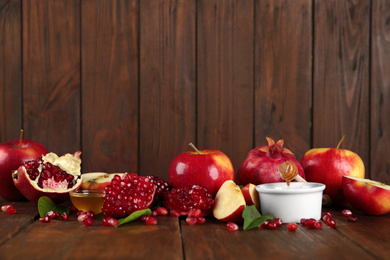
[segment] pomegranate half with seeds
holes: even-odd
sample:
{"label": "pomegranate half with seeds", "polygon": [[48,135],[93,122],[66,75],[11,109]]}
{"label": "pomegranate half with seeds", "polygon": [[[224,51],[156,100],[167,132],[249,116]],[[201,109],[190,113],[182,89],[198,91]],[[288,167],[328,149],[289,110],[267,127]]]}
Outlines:
{"label": "pomegranate half with seeds", "polygon": [[82,182],[81,175],[81,160],[80,158],[81,152],[79,151],[72,154],[66,154],[60,157],[53,153],[49,153],[34,160],[26,162],[11,174],[15,185],[22,194],[31,202],[37,203],[41,196],[47,196],[55,202],[58,203],[65,201],[69,198],[69,192],[79,188]]}

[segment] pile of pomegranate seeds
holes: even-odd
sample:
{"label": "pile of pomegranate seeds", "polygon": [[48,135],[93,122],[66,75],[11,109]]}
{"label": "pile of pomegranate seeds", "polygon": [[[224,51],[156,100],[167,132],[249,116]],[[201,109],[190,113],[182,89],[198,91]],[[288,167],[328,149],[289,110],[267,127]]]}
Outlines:
{"label": "pile of pomegranate seeds", "polygon": [[167,182],[160,178],[156,176],[150,175],[151,176],[147,176],[150,180],[156,187],[156,191],[154,196],[153,203],[151,203],[155,205],[158,202],[163,200],[164,196],[164,192],[165,193],[169,192],[170,188],[169,184]]}
{"label": "pile of pomegranate seeds", "polygon": [[324,222],[324,223],[328,225],[329,227],[334,228],[336,227],[336,222],[337,221],[333,220],[333,216],[332,213],[328,212],[327,212],[323,214],[322,219]]}
{"label": "pile of pomegranate seeds", "polygon": [[321,229],[322,227],[322,222],[320,221],[315,220],[317,219],[311,218],[307,219],[303,218],[300,221],[301,224],[306,227],[310,229]]}
{"label": "pile of pomegranate seeds", "polygon": [[2,211],[6,212],[8,214],[12,214],[16,213],[16,209],[12,206],[14,205],[12,205],[8,204],[10,205],[5,205],[1,207]]}
{"label": "pile of pomegranate seeds", "polygon": [[282,219],[278,218],[273,219],[275,220],[267,220],[262,224],[259,226],[259,228],[266,229],[276,230],[277,228],[282,226],[283,222]]}
{"label": "pile of pomegranate seeds", "polygon": [[176,217],[183,216],[187,216],[192,209],[200,210],[199,216],[205,216],[211,213],[214,205],[214,201],[211,194],[209,194],[207,189],[200,185],[192,185],[182,188],[174,188],[169,192],[164,194],[164,199],[163,203],[165,207],[169,210],[171,216]]}
{"label": "pile of pomegranate seeds", "polygon": [[351,222],[356,222],[357,220],[357,219],[353,214],[351,210],[347,209],[343,209],[341,212],[341,215],[348,218],[346,219]]}
{"label": "pile of pomegranate seeds", "polygon": [[115,175],[112,181],[105,189],[105,194],[103,197],[104,203],[102,210],[105,217],[121,218],[127,216],[136,211],[148,208],[153,200],[156,189],[156,186],[152,183],[148,177],[143,177],[133,173],[131,174],[125,174],[122,178],[118,175]]}

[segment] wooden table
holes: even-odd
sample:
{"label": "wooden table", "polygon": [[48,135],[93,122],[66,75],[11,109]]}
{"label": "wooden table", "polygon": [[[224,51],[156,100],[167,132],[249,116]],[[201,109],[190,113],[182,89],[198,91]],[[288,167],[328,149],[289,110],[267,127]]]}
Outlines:
{"label": "wooden table", "polygon": [[[71,215],[69,222],[54,220],[47,224],[39,223],[37,206],[29,202],[11,202],[18,212],[10,216],[4,212],[0,212],[0,259],[180,259],[329,259],[390,259],[390,215],[380,216],[368,216],[356,214],[358,221],[354,223],[350,222],[340,215],[340,210],[324,208],[323,211],[331,211],[337,222],[336,230],[325,225],[319,230],[308,229],[300,225],[295,232],[288,231],[285,224],[276,230],[254,229],[247,231],[240,230],[232,232],[226,231],[226,224],[210,218],[202,225],[189,226],[184,220],[172,217],[158,217],[158,225],[148,226],[138,221],[132,222],[118,228],[102,226],[101,215],[96,216],[94,225],[88,227],[77,221],[75,214]],[[10,203],[0,199],[1,205]]]}

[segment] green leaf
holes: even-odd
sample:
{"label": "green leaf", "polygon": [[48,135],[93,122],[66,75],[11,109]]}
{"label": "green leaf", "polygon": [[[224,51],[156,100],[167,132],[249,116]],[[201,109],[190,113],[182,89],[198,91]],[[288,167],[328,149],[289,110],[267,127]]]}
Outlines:
{"label": "green leaf", "polygon": [[46,196],[42,196],[38,201],[38,209],[40,217],[44,217],[49,211],[56,211],[61,214],[65,212],[68,213],[69,213],[69,209],[65,207],[57,205],[48,197]]}
{"label": "green leaf", "polygon": [[249,230],[249,229],[257,227],[262,224],[267,220],[271,220],[273,219],[273,215],[271,214],[269,214],[262,216],[254,205],[250,205],[252,206],[247,206],[244,210],[242,214],[242,216],[244,220],[243,230]]}
{"label": "green leaf", "polygon": [[118,225],[115,227],[118,227],[124,224],[135,220],[144,215],[151,215],[151,211],[148,207],[147,209],[139,210],[132,213],[128,216],[124,218],[118,220]]}

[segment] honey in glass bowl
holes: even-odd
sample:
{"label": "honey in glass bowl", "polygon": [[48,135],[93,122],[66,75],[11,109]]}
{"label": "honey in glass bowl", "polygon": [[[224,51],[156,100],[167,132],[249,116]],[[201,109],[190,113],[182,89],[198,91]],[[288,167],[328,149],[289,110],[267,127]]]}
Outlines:
{"label": "honey in glass bowl", "polygon": [[84,211],[91,211],[95,213],[93,214],[98,214],[102,212],[103,200],[104,190],[76,190],[69,193],[72,204],[79,210]]}

